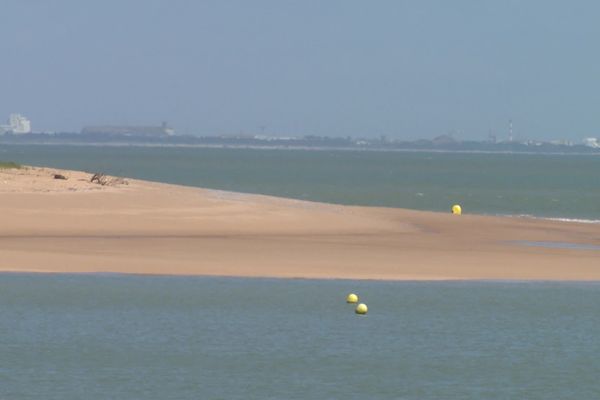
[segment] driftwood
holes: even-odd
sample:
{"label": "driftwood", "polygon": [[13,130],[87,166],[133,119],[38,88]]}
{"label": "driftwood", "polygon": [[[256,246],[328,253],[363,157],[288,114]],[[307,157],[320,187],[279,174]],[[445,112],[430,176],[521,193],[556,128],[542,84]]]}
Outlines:
{"label": "driftwood", "polygon": [[127,185],[128,183],[125,179],[117,177],[111,177],[106,175],[102,173],[95,173],[91,178],[90,182],[99,184],[103,186],[113,186],[122,184]]}
{"label": "driftwood", "polygon": [[97,183],[104,186],[108,184],[108,177],[105,175],[101,173],[95,173],[91,178],[90,182],[95,183]]}

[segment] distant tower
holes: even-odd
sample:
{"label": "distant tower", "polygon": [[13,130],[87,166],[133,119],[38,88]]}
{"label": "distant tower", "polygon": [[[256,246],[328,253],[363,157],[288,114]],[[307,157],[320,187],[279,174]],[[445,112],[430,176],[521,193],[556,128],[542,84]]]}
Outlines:
{"label": "distant tower", "polygon": [[513,140],[513,125],[512,120],[509,120],[509,142],[512,142]]}

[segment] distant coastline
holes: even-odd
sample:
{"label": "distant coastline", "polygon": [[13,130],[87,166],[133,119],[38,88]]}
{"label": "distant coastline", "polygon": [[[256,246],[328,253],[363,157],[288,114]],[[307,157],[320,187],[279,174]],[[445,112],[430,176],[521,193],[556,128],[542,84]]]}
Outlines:
{"label": "distant coastline", "polygon": [[14,135],[10,134],[0,135],[0,145],[54,145],[77,146],[116,146],[212,148],[255,149],[265,150],[272,149],[330,151],[366,151],[389,152],[417,152],[495,154],[539,154],[600,155],[600,147],[593,147],[582,144],[561,144],[546,142],[498,142],[458,141],[446,136],[428,140],[404,141],[389,141],[385,139],[355,138],[339,138],[308,136],[298,138],[206,136],[172,136],[164,137],[117,135],[88,135],[77,133],[33,133],[24,135]]}

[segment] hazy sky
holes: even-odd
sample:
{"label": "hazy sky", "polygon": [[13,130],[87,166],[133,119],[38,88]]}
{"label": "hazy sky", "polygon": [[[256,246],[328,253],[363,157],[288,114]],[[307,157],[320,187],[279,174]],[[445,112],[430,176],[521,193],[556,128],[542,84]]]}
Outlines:
{"label": "hazy sky", "polygon": [[600,136],[600,1],[496,1],[472,0],[415,1],[289,0],[191,1],[111,0],[94,1],[0,0],[0,120],[17,111],[31,118],[35,130],[78,131],[86,124],[158,124],[165,119],[180,133],[205,135],[262,132],[272,135],[388,136],[398,138],[432,137],[450,132],[463,139],[484,139],[491,130],[500,137],[507,136],[509,118],[513,120],[515,137],[544,139]]}

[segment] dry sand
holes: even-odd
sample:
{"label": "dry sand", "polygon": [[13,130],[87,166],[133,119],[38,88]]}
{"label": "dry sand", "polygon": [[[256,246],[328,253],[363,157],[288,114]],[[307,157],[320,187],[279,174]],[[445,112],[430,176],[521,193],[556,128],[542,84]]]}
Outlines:
{"label": "dry sand", "polygon": [[[102,186],[88,182],[92,174],[39,168],[28,168],[16,170],[0,170],[0,271],[70,272],[105,272],[159,274],[324,278],[415,280],[462,279],[539,280],[600,280],[600,251],[594,250],[527,247],[514,241],[540,241],[578,243],[600,246],[600,225],[518,218],[447,214],[396,209],[342,206],[129,180],[127,185]],[[53,173],[65,174],[67,180],[53,180]]]}

